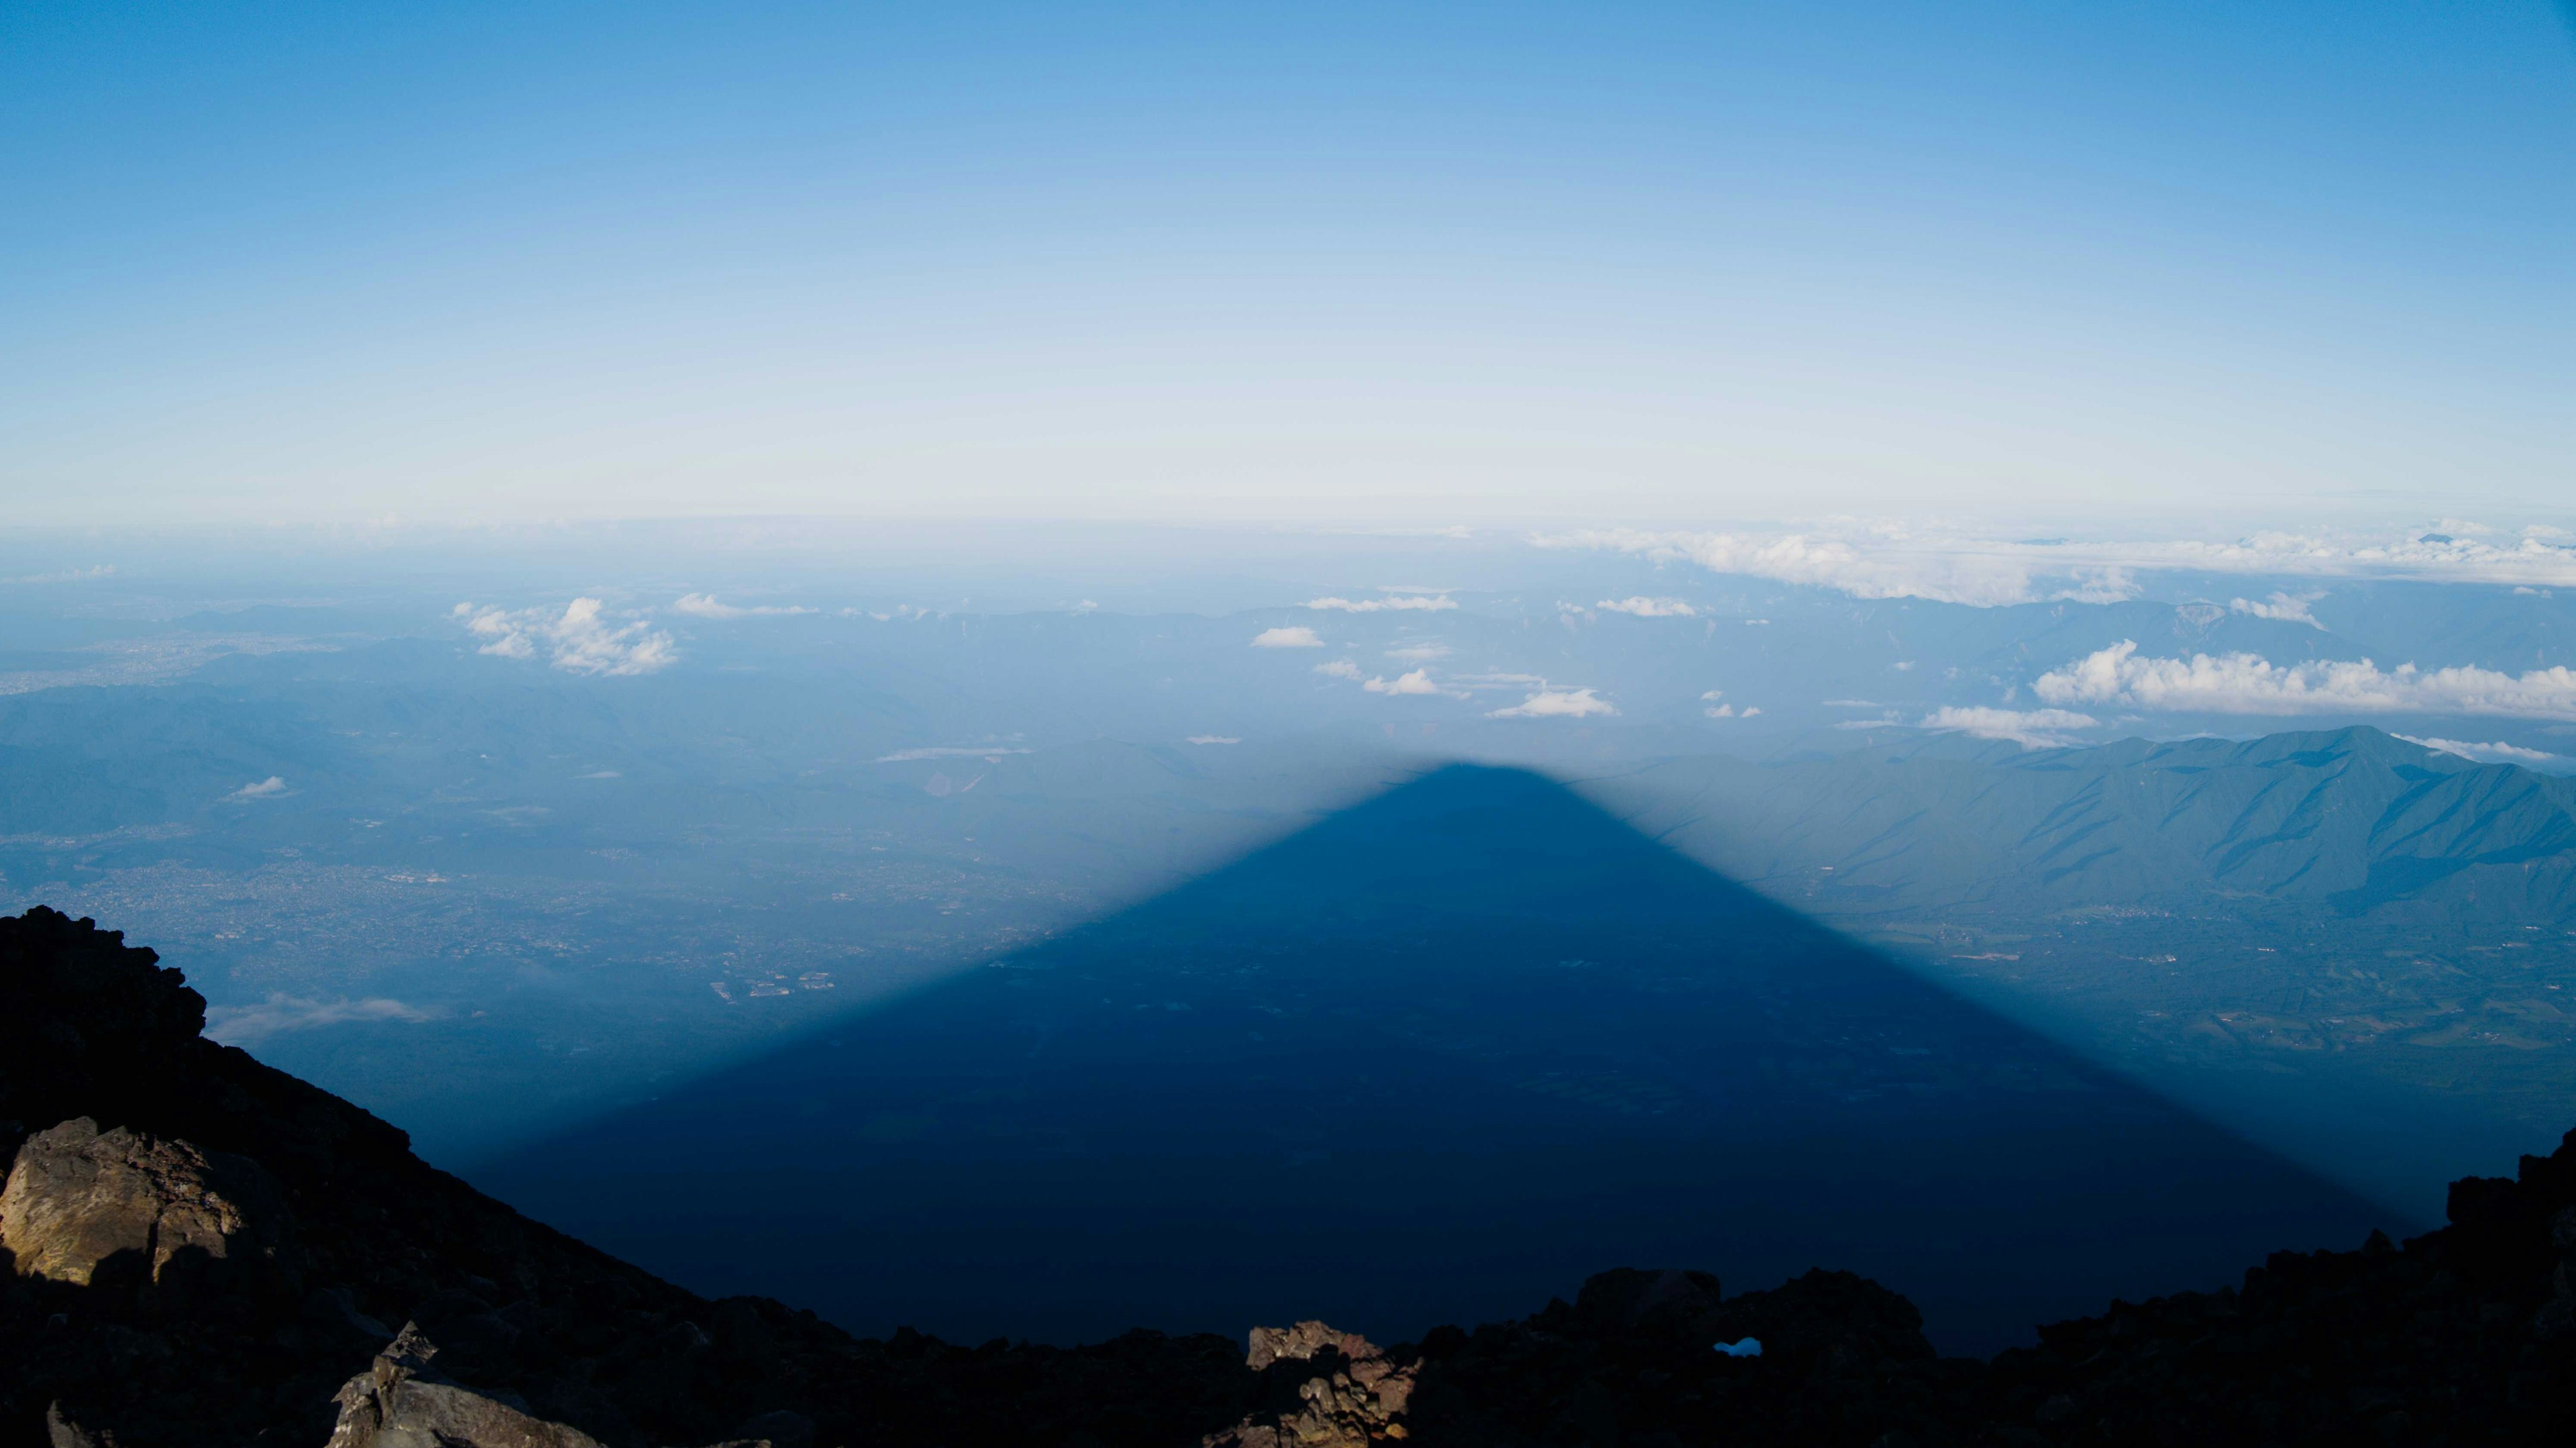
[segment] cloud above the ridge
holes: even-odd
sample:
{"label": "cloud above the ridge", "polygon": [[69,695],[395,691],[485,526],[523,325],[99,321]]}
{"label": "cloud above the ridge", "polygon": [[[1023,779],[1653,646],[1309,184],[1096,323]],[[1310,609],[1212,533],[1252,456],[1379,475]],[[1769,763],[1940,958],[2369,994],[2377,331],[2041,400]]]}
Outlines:
{"label": "cloud above the ridge", "polygon": [[2125,640],[2033,680],[2033,693],[2051,705],[2097,705],[2166,711],[2264,715],[2320,713],[2387,713],[2481,715],[2576,720],[2576,671],[2564,665],[2515,675],[2467,666],[2423,671],[2410,663],[2385,671],[2371,660],[2310,662],[2278,666],[2253,653],[2141,658],[2133,641]]}
{"label": "cloud above the ridge", "polygon": [[1919,727],[1930,730],[1962,732],[1974,737],[2015,742],[2028,749],[2064,747],[2081,742],[2064,731],[2095,727],[2100,722],[2091,715],[2060,709],[2019,710],[1991,707],[1943,707],[1922,719]]}
{"label": "cloud above the ridge", "polygon": [[2327,596],[2323,591],[2294,595],[2282,591],[2274,591],[2265,601],[2255,602],[2240,598],[2231,599],[2229,606],[2230,611],[2271,620],[2304,623],[2322,631],[2326,627],[2309,612],[2311,605]]}
{"label": "cloud above the ridge", "polygon": [[559,615],[541,607],[514,611],[459,603],[450,613],[474,636],[485,640],[478,653],[515,660],[534,660],[542,650],[555,668],[583,675],[630,676],[654,672],[675,662],[678,656],[671,637],[640,620],[619,624],[607,620],[601,599],[577,596]]}
{"label": "cloud above the ridge", "polygon": [[2565,756],[2503,742],[2475,743],[2435,737],[2420,737],[2400,734],[2393,736],[2435,751],[2483,763],[2507,763],[2540,766],[2576,764]]}
{"label": "cloud above the ridge", "polygon": [[1251,641],[1251,646],[1258,648],[1321,648],[1326,644],[1311,626],[1282,626],[1268,629],[1256,635]]}

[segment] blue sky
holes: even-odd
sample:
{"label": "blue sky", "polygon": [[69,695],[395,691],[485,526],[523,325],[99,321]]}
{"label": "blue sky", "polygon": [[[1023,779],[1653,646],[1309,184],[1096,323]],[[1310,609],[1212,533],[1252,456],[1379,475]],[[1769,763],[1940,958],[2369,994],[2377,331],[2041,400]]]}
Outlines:
{"label": "blue sky", "polygon": [[0,482],[21,521],[83,524],[765,513],[1666,526],[1833,511],[2326,518],[2361,512],[2565,514],[2576,476],[2576,31],[2551,4],[2099,4],[1559,6],[1554,7],[10,6],[0,32]]}

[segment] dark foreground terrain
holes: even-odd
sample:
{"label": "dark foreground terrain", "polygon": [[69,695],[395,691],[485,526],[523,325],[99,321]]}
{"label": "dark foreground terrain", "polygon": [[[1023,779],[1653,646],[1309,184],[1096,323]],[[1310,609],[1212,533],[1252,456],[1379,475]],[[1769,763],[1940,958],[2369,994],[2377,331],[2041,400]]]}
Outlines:
{"label": "dark foreground terrain", "polygon": [[1437,1445],[2263,1443],[2556,1443],[2576,1435],[2576,1142],[2506,1178],[2455,1183],[2446,1227],[2399,1245],[2377,1236],[2352,1253],[2277,1254],[2233,1288],[2168,1297],[2043,1329],[2039,1346],[1982,1361],[1936,1357],[1909,1302],[1863,1278],[1824,1270],[1731,1298],[1699,1272],[1613,1270],[1530,1316],[1382,1348],[1315,1322],[1253,1330],[1249,1342],[1138,1332],[1087,1348],[952,1345],[906,1332],[867,1341],[763,1298],[702,1299],[535,1223],[414,1158],[403,1134],[344,1102],[201,1037],[203,1000],[117,934],[38,909],[0,922],[0,1251],[0,1446],[234,1443],[564,1448],[715,1444],[1330,1445],[1401,1439]]}

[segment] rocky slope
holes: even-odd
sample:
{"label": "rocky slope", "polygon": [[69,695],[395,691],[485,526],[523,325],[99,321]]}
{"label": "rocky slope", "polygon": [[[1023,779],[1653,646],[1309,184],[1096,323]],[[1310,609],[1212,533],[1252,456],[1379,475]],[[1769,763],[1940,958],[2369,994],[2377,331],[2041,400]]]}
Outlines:
{"label": "rocky slope", "polygon": [[908,1333],[866,1342],[767,1299],[704,1300],[549,1230],[417,1160],[401,1133],[348,1104],[201,1037],[203,999],[115,933],[41,909],[0,925],[0,1446],[273,1444],[565,1448],[724,1444],[1321,1447],[1401,1440],[1434,1445],[1943,1444],[2168,1443],[2538,1443],[2576,1440],[2576,1139],[2508,1179],[2469,1179],[2452,1188],[2451,1226],[2399,1246],[2377,1237],[2354,1253],[2279,1254],[2235,1287],[2132,1305],[2042,1330],[2040,1346],[1986,1363],[1934,1356],[1911,1304],[1863,1278],[1823,1271],[1731,1298],[1705,1273],[1610,1271],[1527,1319],[1382,1348],[1317,1322],[1252,1332],[1249,1354],[1229,1340],[1138,1332],[1094,1347],[954,1346]]}

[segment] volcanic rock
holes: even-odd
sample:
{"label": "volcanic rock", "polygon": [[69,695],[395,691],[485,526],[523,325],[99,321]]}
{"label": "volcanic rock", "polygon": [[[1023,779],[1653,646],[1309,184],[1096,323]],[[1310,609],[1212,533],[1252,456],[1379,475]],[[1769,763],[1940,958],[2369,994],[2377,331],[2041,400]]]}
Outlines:
{"label": "volcanic rock", "polygon": [[204,1151],[185,1141],[165,1140],[122,1127],[102,1133],[95,1122],[83,1116],[43,1131],[21,1145],[0,1195],[0,1243],[12,1255],[16,1272],[88,1286],[125,1268],[140,1282],[171,1289],[188,1277],[190,1287],[247,1290],[255,1273],[275,1280],[290,1267],[290,1216],[275,1178],[248,1158]]}
{"label": "volcanic rock", "polygon": [[342,1408],[327,1448],[603,1448],[596,1439],[571,1427],[530,1416],[523,1401],[462,1386],[438,1374],[430,1365],[438,1351],[412,1324],[378,1355],[368,1371],[351,1379],[335,1398]]}

